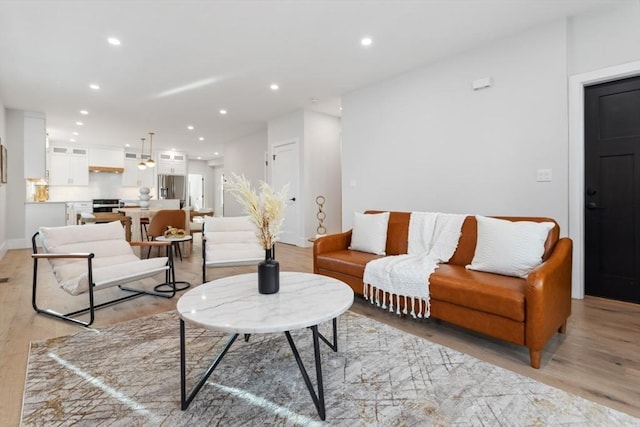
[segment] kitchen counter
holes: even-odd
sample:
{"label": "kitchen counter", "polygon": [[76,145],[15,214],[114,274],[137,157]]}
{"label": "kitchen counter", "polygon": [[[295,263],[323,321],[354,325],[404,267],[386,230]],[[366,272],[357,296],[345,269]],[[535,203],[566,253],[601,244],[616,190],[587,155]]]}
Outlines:
{"label": "kitchen counter", "polygon": [[55,201],[49,200],[44,202],[26,201],[23,203],[28,204],[58,204],[77,203],[91,203],[91,201],[89,200],[73,200]]}
{"label": "kitchen counter", "polygon": [[50,201],[40,202],[30,201],[26,201],[25,204],[46,205],[44,204],[65,204],[69,202],[63,201]]}

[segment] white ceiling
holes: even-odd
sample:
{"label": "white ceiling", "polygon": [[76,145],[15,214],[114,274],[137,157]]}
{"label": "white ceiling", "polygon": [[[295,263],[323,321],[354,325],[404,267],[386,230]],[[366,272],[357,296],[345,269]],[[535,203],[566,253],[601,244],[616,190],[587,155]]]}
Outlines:
{"label": "white ceiling", "polygon": [[[303,107],[339,116],[341,95],[403,72],[553,19],[592,11],[625,0],[432,0],[286,1],[282,0],[244,1],[5,1],[0,1],[0,97],[5,107],[46,113],[50,141],[67,143],[74,137],[78,144],[124,146],[127,142],[139,150],[141,138],[154,131],[154,149],[175,148],[187,151],[190,157],[214,158],[214,152],[224,153],[224,144],[264,128],[268,120]],[[374,45],[363,49],[359,39],[370,35]],[[109,45],[105,39],[112,36],[123,41],[120,47]],[[99,91],[90,90],[88,84],[96,82],[102,87]],[[281,86],[276,93],[268,88],[273,81]],[[91,113],[85,117],[78,112],[84,108]],[[229,111],[225,117],[219,114],[220,108]]]}

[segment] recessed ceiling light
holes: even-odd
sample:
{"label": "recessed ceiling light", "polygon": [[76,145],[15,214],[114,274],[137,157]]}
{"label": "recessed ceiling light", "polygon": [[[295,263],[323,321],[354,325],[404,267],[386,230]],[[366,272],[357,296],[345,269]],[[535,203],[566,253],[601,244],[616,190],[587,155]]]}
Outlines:
{"label": "recessed ceiling light", "polygon": [[203,159],[199,156],[196,158],[199,160]]}
{"label": "recessed ceiling light", "polygon": [[90,84],[89,87],[94,90],[99,90],[100,88],[101,87],[97,84]]}
{"label": "recessed ceiling light", "polygon": [[219,152],[214,152],[214,154],[215,156],[219,155]]}
{"label": "recessed ceiling light", "polygon": [[78,121],[77,120],[76,125],[81,126],[85,125],[84,124],[83,122]]}
{"label": "recessed ceiling light", "polygon": [[80,110],[80,114],[84,115],[88,115],[90,113],[86,110]]}
{"label": "recessed ceiling light", "polygon": [[187,128],[189,130],[194,130],[194,126],[190,125],[188,125]]}
{"label": "recessed ceiling light", "polygon": [[72,132],[72,134],[76,136],[80,134],[77,132]]}
{"label": "recessed ceiling light", "polygon": [[270,85],[270,89],[274,91],[277,91],[279,89],[279,85],[275,83],[273,83]]}
{"label": "recessed ceiling light", "polygon": [[128,143],[124,145],[126,146],[124,147],[128,147],[132,146]]}
{"label": "recessed ceiling light", "polygon": [[76,142],[76,141],[73,137],[72,139],[71,137],[70,142]]}
{"label": "recessed ceiling light", "polygon": [[225,115],[227,114],[227,110],[223,109],[219,110],[219,112],[221,115]]}
{"label": "recessed ceiling light", "polygon": [[310,98],[310,102],[313,103],[318,103],[319,101],[318,99],[314,98]]}
{"label": "recessed ceiling light", "polygon": [[363,37],[360,42],[362,46],[368,47],[366,46],[371,46],[373,42],[371,38],[369,37]]}
{"label": "recessed ceiling light", "polygon": [[109,37],[107,40],[109,44],[116,46],[117,46],[121,45],[121,41],[118,39],[114,37]]}
{"label": "recessed ceiling light", "polygon": [[201,141],[204,141],[205,138],[203,137],[199,137],[200,142]]}

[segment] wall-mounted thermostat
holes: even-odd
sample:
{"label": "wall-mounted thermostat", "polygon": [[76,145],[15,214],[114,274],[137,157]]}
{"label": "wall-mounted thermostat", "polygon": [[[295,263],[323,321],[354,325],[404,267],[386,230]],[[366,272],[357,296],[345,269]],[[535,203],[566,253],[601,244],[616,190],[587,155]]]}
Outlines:
{"label": "wall-mounted thermostat", "polygon": [[472,89],[475,90],[479,90],[485,88],[491,87],[493,84],[493,78],[491,77],[487,77],[479,79],[473,81],[472,84]]}

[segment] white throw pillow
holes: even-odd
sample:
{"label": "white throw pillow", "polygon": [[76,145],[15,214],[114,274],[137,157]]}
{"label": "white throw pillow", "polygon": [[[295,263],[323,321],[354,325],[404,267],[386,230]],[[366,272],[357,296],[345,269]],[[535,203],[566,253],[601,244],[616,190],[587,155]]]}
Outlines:
{"label": "white throw pillow", "polygon": [[377,214],[364,214],[355,212],[354,215],[354,221],[353,225],[350,249],[365,252],[373,253],[379,255],[386,255],[385,248],[386,250],[387,231],[389,216],[389,212]]}
{"label": "white throw pillow", "polygon": [[494,273],[510,276],[525,278],[531,270],[541,263],[544,252],[544,244],[550,231],[555,225],[551,222],[511,221],[480,216],[476,216],[477,222],[477,244],[474,256],[471,264],[466,266],[467,269]]}

